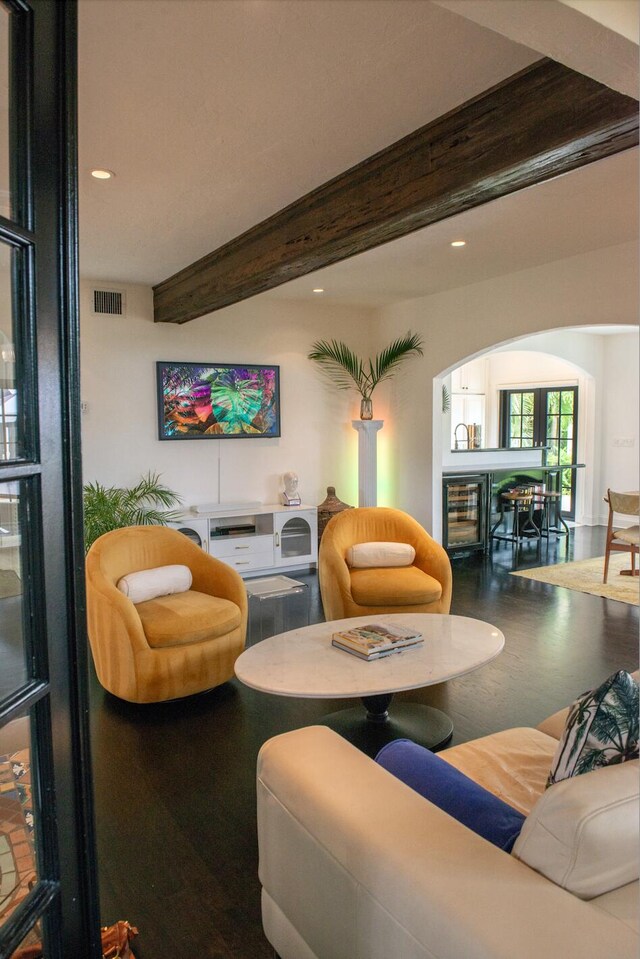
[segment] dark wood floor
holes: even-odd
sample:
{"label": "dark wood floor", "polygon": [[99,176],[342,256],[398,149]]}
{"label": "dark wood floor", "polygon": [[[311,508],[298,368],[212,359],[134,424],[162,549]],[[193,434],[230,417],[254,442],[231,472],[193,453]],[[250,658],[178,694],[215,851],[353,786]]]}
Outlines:
{"label": "dark wood floor", "polygon": [[[104,692],[94,680],[91,709],[102,918],[105,923],[124,917],[140,928],[135,955],[142,959],[271,959],[272,953],[261,931],[255,821],[255,763],[259,748],[268,737],[315,721],[344,702],[283,699],[255,692],[233,681],[207,694],[178,702],[144,707],[122,703]],[[476,556],[454,560],[453,613],[476,617],[497,625],[506,635],[506,649],[494,662],[461,680],[400,695],[405,699],[436,705],[451,714],[455,724],[454,743],[514,725],[533,725],[618,668],[638,668],[638,608],[512,576],[513,549],[504,543],[489,560]],[[572,536],[568,551],[564,539],[538,555],[533,544],[525,544],[517,558],[521,567],[603,554],[604,528],[578,528]],[[303,577],[311,586],[312,622],[322,619],[315,574]]]}

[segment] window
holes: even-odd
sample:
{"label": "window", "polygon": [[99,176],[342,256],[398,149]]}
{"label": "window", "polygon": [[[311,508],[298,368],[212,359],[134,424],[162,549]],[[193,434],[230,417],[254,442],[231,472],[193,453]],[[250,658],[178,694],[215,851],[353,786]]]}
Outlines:
{"label": "window", "polygon": [[567,468],[577,462],[578,388],[573,386],[502,390],[500,396],[500,417],[501,445],[508,448],[546,448],[546,465],[563,467],[560,478],[560,490],[562,494],[561,508],[563,513],[571,518],[575,517],[575,469]]}

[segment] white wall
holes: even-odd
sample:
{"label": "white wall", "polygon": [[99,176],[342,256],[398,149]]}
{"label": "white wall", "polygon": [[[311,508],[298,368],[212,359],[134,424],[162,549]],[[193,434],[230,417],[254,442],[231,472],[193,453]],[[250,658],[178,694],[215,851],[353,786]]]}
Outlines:
{"label": "white wall", "polygon": [[[608,488],[620,491],[638,489],[639,446],[639,415],[640,401],[638,387],[639,340],[637,333],[603,338],[604,380],[608,387],[602,394],[602,430],[604,439],[601,465],[600,488],[603,492]],[[607,512],[600,501],[600,522],[606,522]],[[620,440],[629,445],[619,446]]]}
{"label": "white wall", "polygon": [[[406,368],[406,373],[391,382],[390,417],[394,433],[390,482],[392,502],[411,513],[437,536],[441,528],[441,506],[442,416],[432,417],[433,408],[440,409],[442,378],[455,367],[497,345],[511,343],[533,333],[585,325],[638,324],[638,243],[626,243],[422,298],[403,302],[379,311],[377,330],[380,343],[409,328],[423,334],[426,343],[425,358]],[[574,360],[579,366],[585,361],[582,355]]]}
{"label": "white wall", "polygon": [[[81,283],[81,328],[82,398],[89,408],[83,415],[83,472],[85,482],[97,480],[105,485],[129,485],[149,470],[161,472],[163,482],[181,494],[185,507],[204,502],[278,501],[284,471],[297,471],[302,500],[313,505],[325,499],[327,485],[334,485],[345,502],[357,503],[357,435],[349,424],[359,411],[358,393],[339,392],[326,384],[306,355],[315,339],[336,337],[347,341],[355,350],[368,353],[372,323],[371,311],[332,306],[319,302],[304,304],[255,298],[181,326],[152,323],[152,292],[148,287],[105,284],[125,289],[127,296],[127,317],[93,316],[91,310],[92,282]],[[281,439],[233,439],[189,441],[158,441],[157,430],[155,361],[161,360],[273,363],[281,366]]]}

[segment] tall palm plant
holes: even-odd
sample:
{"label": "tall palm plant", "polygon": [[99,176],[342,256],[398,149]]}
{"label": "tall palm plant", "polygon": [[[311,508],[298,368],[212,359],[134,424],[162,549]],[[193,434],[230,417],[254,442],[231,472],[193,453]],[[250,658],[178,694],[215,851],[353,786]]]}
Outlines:
{"label": "tall palm plant", "polygon": [[181,512],[168,509],[181,503],[177,493],[160,483],[159,474],[150,472],[135,486],[130,488],[106,487],[97,482],[86,484],[83,489],[85,546],[86,551],[98,537],[111,530],[136,525],[165,525],[179,516]]}
{"label": "tall palm plant", "polygon": [[395,340],[372,359],[364,361],[353,352],[345,343],[335,340],[321,340],[314,343],[308,358],[316,362],[337,388],[343,390],[355,388],[362,397],[361,418],[370,419],[372,415],[371,402],[371,395],[378,384],[394,375],[402,361],[411,356],[423,355],[422,340],[420,336],[409,331],[406,335]]}

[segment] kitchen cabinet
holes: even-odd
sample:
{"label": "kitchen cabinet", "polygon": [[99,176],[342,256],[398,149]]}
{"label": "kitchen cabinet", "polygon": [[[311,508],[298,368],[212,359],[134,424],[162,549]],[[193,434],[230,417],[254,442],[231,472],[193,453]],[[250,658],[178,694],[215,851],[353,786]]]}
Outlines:
{"label": "kitchen cabinet", "polygon": [[451,372],[451,390],[452,394],[461,393],[471,393],[484,394],[486,391],[486,359],[479,358],[462,365]]}

